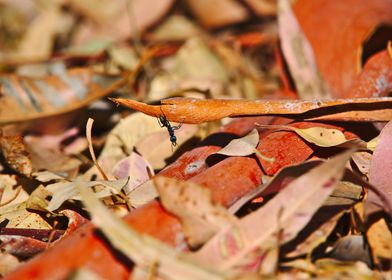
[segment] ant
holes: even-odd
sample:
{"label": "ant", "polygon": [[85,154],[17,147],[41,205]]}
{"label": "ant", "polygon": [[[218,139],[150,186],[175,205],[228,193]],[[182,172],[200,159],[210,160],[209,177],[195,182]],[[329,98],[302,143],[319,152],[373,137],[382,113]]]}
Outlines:
{"label": "ant", "polygon": [[164,114],[158,117],[158,122],[161,127],[166,127],[170,136],[170,140],[172,144],[172,145],[174,148],[177,144],[177,138],[174,133],[175,130],[179,129],[182,125],[183,124],[180,124],[176,126],[172,126]]}

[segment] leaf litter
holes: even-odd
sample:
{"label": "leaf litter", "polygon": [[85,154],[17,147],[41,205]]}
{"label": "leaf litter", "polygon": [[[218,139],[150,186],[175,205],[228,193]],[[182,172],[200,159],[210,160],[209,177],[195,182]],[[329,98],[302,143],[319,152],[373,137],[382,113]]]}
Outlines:
{"label": "leaf litter", "polygon": [[[321,8],[319,1],[299,0],[292,7],[289,1],[216,1],[213,6],[207,1],[114,1],[64,1],[50,3],[3,1],[0,5],[0,72],[0,122],[1,126],[0,187],[0,275],[10,279],[24,279],[33,274],[42,279],[126,279],[257,279],[261,277],[281,278],[381,278],[391,272],[391,230],[392,205],[388,178],[391,156],[388,137],[392,118],[390,40],[379,23],[392,21],[388,0],[380,0],[379,6],[366,0],[354,4],[362,15],[335,12],[345,4],[332,2]],[[316,24],[319,18],[331,18],[331,12],[339,24],[338,30]],[[319,30],[326,30],[335,43],[319,45]],[[158,118],[165,118],[175,130],[161,129]],[[366,41],[362,26],[375,31]],[[131,261],[119,261],[118,250]],[[379,19],[365,12],[379,10]],[[350,21],[363,23],[343,28]],[[349,43],[346,38],[362,38]],[[314,18],[305,11],[312,8]]]}

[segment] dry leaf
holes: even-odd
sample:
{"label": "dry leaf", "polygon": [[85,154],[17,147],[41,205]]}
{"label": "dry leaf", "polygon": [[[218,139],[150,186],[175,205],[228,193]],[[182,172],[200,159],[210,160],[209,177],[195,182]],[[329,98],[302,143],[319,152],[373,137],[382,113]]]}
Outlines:
{"label": "dry leaf", "polygon": [[114,194],[120,194],[122,188],[127,184],[128,178],[112,181],[89,181],[85,182],[77,180],[72,182],[66,181],[50,184],[46,186],[46,190],[52,194],[52,198],[49,203],[47,207],[47,211],[53,211],[59,208],[65,201],[69,199],[73,199],[80,200],[78,189],[76,187],[77,184],[82,185],[87,188],[90,188],[94,186],[101,186],[106,187],[95,194],[99,198],[109,197]]}
{"label": "dry leaf", "polygon": [[[78,129],[72,128],[62,133],[55,135],[45,134],[40,136],[28,135],[24,138],[27,149],[30,153],[34,171],[43,170],[60,173],[66,173],[71,174],[77,170],[82,163],[79,159],[72,155],[68,155],[63,151],[67,146],[61,143],[67,140],[70,140],[78,134]],[[51,160],[47,161],[49,157]]]}
{"label": "dry leaf", "polygon": [[73,111],[89,104],[93,101],[106,95],[124,85],[127,79],[123,78],[109,76],[96,73],[90,68],[76,68],[67,70],[63,64],[58,64],[54,74],[46,76],[42,78],[33,78],[21,76],[13,74],[9,75],[4,74],[0,75],[0,91],[3,96],[0,106],[0,123],[2,124],[29,121],[39,118],[62,114],[68,112]]}
{"label": "dry leaf", "polygon": [[249,134],[243,137],[237,139],[233,139],[232,141],[223,148],[214,154],[219,154],[229,156],[248,156],[255,153],[262,159],[270,162],[274,161],[274,159],[263,156],[256,148],[259,142],[259,135],[257,129],[253,129]]}
{"label": "dry leaf", "polygon": [[15,206],[17,206],[28,199],[29,197],[28,193],[17,183],[15,175],[0,174],[0,190],[2,191],[2,195],[0,197],[0,213],[3,213],[3,209],[8,208]]}
{"label": "dry leaf", "polygon": [[12,211],[6,213],[2,213],[0,220],[0,222],[7,220],[9,221],[6,226],[8,228],[22,228],[45,229],[53,229],[41,216],[36,213],[28,211],[25,207],[26,207],[25,203],[21,203],[18,208]]}
{"label": "dry leaf", "polygon": [[207,0],[186,0],[189,7],[192,12],[201,22],[205,26],[209,28],[214,28],[223,27],[223,26],[241,22],[247,19],[249,15],[247,10],[239,3],[233,0],[215,0],[213,5]]}
{"label": "dry leaf", "polygon": [[328,91],[317,68],[316,62],[311,45],[302,31],[300,26],[292,10],[290,0],[278,0],[278,23],[281,47],[287,64],[290,70],[291,75],[294,80],[296,89],[298,94],[301,99],[307,99],[324,98],[329,96]]}
{"label": "dry leaf", "polygon": [[[136,208],[145,203],[144,201],[140,202],[141,198],[136,195],[137,194],[132,192],[140,186],[140,187],[154,175],[154,171],[149,162],[133,151],[130,156],[125,158],[117,163],[113,168],[112,173],[115,177],[119,179],[128,178],[127,184],[123,187],[123,191],[126,196],[126,200],[129,208]],[[143,190],[143,197],[150,192]],[[155,198],[155,190],[151,199],[151,200]]]}
{"label": "dry leaf", "polygon": [[[246,266],[252,264],[271,248],[277,244],[276,238],[280,238],[279,243],[287,241],[295,237],[298,232],[306,225],[313,215],[329,195],[333,192],[334,188],[342,176],[346,162],[351,156],[354,150],[350,149],[324,163],[314,168],[309,172],[292,181],[285,189],[281,191],[263,207],[255,211],[241,219],[238,226],[233,226],[222,230],[209,241],[205,245],[196,255],[199,260],[224,270],[235,268],[245,271],[253,268]],[[255,256],[249,259],[245,257],[252,252],[258,252]],[[277,233],[279,237],[275,236]]]}
{"label": "dry leaf", "polygon": [[368,152],[357,152],[353,154],[352,159],[359,171],[367,177],[368,177],[369,172],[371,163],[372,154],[371,154]]}
{"label": "dry leaf", "polygon": [[58,33],[58,27],[61,23],[62,19],[61,18],[60,6],[54,1],[49,7],[49,8],[40,13],[29,25],[28,30],[24,36],[17,52],[15,55],[17,55],[19,59],[45,59],[49,57],[52,51],[53,46],[56,33]]}
{"label": "dry leaf", "polygon": [[0,276],[3,277],[7,274],[11,272],[17,268],[18,265],[19,267],[20,262],[16,257],[10,254],[6,253],[1,253],[0,256]]}
{"label": "dry leaf", "polygon": [[[115,164],[132,153],[136,144],[147,135],[154,132],[159,131],[162,129],[155,118],[150,117],[140,113],[135,113],[121,120],[111,131],[107,137],[104,147],[98,158],[98,162],[106,174],[111,174],[112,169]],[[97,174],[97,170],[95,167],[84,175],[87,178],[91,178],[92,174]]]}
{"label": "dry leaf", "polygon": [[200,246],[221,229],[231,224],[235,224],[238,220],[233,216],[222,206],[213,202],[210,190],[206,188],[190,182],[182,182],[174,179],[158,176],[153,181],[159,194],[160,200],[166,210],[177,216],[181,221],[185,235],[190,246],[194,248]]}
{"label": "dry leaf", "polygon": [[327,254],[331,258],[344,261],[361,261],[371,266],[371,259],[370,252],[368,246],[366,246],[364,237],[359,235],[349,235],[351,236],[346,236],[338,240],[331,251]]}
{"label": "dry leaf", "polygon": [[21,174],[26,176],[30,176],[32,172],[32,164],[30,156],[27,150],[22,137],[20,136],[2,136],[0,139],[1,150],[4,157],[7,163],[12,169]]}
{"label": "dry leaf", "polygon": [[366,146],[368,150],[372,151],[373,151],[373,153],[376,148],[379,142],[379,136],[376,137],[367,142]]}
{"label": "dry leaf", "polygon": [[245,3],[247,3],[253,11],[255,13],[259,16],[263,17],[266,16],[275,16],[277,13],[277,5],[276,1],[264,0],[245,0]]}
{"label": "dry leaf", "polygon": [[150,36],[153,40],[164,41],[178,41],[185,40],[191,37],[195,37],[202,34],[202,30],[195,24],[187,18],[183,16],[179,15],[173,15],[169,17],[159,26],[157,28]]}
{"label": "dry leaf", "polygon": [[383,217],[376,222],[371,225],[367,230],[366,234],[367,240],[369,244],[372,255],[375,259],[376,263],[380,263],[380,259],[392,259],[392,235],[390,229],[387,224]]}
{"label": "dry leaf", "polygon": [[178,98],[172,98],[161,100],[161,105],[148,105],[134,100],[118,98],[110,99],[116,103],[123,105],[151,116],[157,117],[163,113],[169,121],[193,124],[212,121],[219,120],[225,117],[231,117],[263,115],[279,115],[292,118],[305,119],[320,119],[352,121],[388,121],[392,119],[392,110],[390,109],[392,101],[392,97],[379,97],[375,98],[368,98],[324,100],[276,100],[212,99]]}
{"label": "dry leaf", "polygon": [[151,179],[138,186],[131,191],[126,194],[127,205],[128,204],[130,208],[138,208],[144,205],[158,197],[158,193]]}
{"label": "dry leaf", "polygon": [[[382,130],[379,136],[379,140],[376,148],[373,154],[370,167],[369,174],[369,182],[376,187],[378,191],[382,193],[388,200],[390,205],[392,202],[392,186],[390,182],[390,178],[389,173],[392,168],[392,148],[391,144],[392,134],[392,122],[389,122]],[[366,216],[368,216],[375,212],[380,211],[387,208],[377,195],[373,192],[369,192],[367,199],[365,203],[365,210]]]}
{"label": "dry leaf", "polygon": [[313,127],[300,129],[293,126],[283,125],[265,125],[255,124],[258,126],[264,128],[269,128],[273,129],[293,131],[307,141],[321,147],[328,147],[337,146],[342,144],[348,142],[345,136],[340,130],[322,127],[316,127],[318,126]]}
{"label": "dry leaf", "polygon": [[259,142],[259,135],[257,129],[253,129],[249,134],[243,137],[236,139],[233,140],[227,145],[216,153],[219,154],[230,156],[247,156],[252,154],[255,153],[256,148]]}
{"label": "dry leaf", "polygon": [[93,193],[82,185],[77,185],[78,188],[85,204],[91,214],[93,223],[102,230],[105,235],[110,241],[113,246],[119,250],[126,256],[130,258],[135,264],[147,271],[154,267],[157,276],[167,279],[224,279],[224,276],[215,272],[212,268],[208,269],[192,261],[184,254],[177,252],[172,248],[147,235],[141,235],[134,230],[121,220],[111,213],[94,197]]}

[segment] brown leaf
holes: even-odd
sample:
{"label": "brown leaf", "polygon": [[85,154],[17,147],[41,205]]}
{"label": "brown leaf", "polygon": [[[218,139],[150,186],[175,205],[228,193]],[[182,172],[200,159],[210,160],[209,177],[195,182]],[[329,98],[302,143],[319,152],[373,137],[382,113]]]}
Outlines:
{"label": "brown leaf", "polygon": [[314,100],[310,101],[294,100],[254,100],[210,99],[205,100],[190,98],[173,98],[161,100],[161,105],[148,105],[134,100],[118,98],[110,99],[114,102],[142,112],[150,116],[159,117],[163,112],[169,121],[184,123],[199,123],[212,121],[221,119],[225,117],[230,117],[264,115],[279,115],[293,118],[304,119],[327,119],[351,121],[388,121],[392,119],[392,109],[390,109],[392,102],[392,98],[386,97],[378,98],[339,99],[331,100]]}
{"label": "brown leaf", "polygon": [[14,74],[6,75],[4,74],[0,75],[0,91],[2,95],[0,106],[0,122],[1,124],[25,121],[56,115],[72,111],[85,106],[95,100],[109,94],[116,89],[125,84],[127,78],[112,77],[103,75],[96,73],[90,68],[76,68],[69,70],[64,69],[64,65],[60,66],[55,75],[49,75],[42,78],[33,78],[21,76]]}
{"label": "brown leaf", "polygon": [[281,48],[290,71],[295,83],[295,87],[297,91],[299,98],[304,99],[324,98],[329,96],[329,93],[318,70],[312,48],[306,37],[303,33],[299,24],[291,8],[291,0],[278,0],[278,22]]}
{"label": "brown leaf", "polygon": [[375,259],[376,263],[380,263],[380,259],[392,259],[392,235],[390,229],[387,224],[383,217],[376,222],[371,225],[367,230],[366,234],[368,243],[369,243],[370,249],[372,251],[372,255]]}
{"label": "brown leaf", "polygon": [[188,242],[191,247],[198,247],[206,241],[221,229],[231,224],[235,224],[238,220],[233,216],[222,206],[213,202],[210,190],[194,183],[178,181],[174,179],[159,176],[154,178],[154,183],[159,193],[160,199],[165,209],[178,217],[181,221]]}
{"label": "brown leaf", "polygon": [[201,22],[205,26],[209,28],[214,28],[223,27],[223,26],[241,22],[247,19],[249,15],[247,11],[241,4],[236,1],[230,0],[215,0],[213,5],[211,5],[211,2],[207,0],[186,0],[187,4],[189,5],[190,9]]}
{"label": "brown leaf", "polygon": [[12,169],[21,174],[26,176],[30,176],[32,172],[32,164],[30,156],[27,150],[22,136],[4,136],[0,137],[0,143],[2,152],[5,159],[7,163]]}
{"label": "brown leaf", "polygon": [[381,51],[370,58],[366,63],[362,72],[358,75],[353,84],[349,90],[346,95],[347,98],[370,97],[376,97],[387,96],[392,90],[392,58],[388,55],[387,51]]}
{"label": "brown leaf", "polygon": [[[392,2],[389,0],[379,0],[375,1],[359,0],[334,1],[322,0],[300,0],[295,2],[294,10],[299,22],[313,49],[319,70],[331,92],[332,96],[336,98],[344,98],[352,85],[360,70],[364,59],[364,49],[363,44],[373,30],[392,23]],[[377,48],[381,47],[376,40],[371,43],[373,47]],[[380,43],[386,40],[387,36],[379,36]]]}
{"label": "brown leaf", "polygon": [[[288,185],[285,189],[281,191],[263,207],[255,211],[241,219],[238,226],[233,226],[222,230],[209,241],[196,255],[199,260],[214,266],[218,266],[222,269],[226,270],[234,267],[245,271],[249,271],[256,260],[271,248],[277,244],[276,238],[279,238],[279,243],[293,239],[297,234],[309,221],[315,212],[332,192],[337,183],[342,177],[346,162],[351,156],[354,150],[349,150],[314,168],[309,172],[297,178]],[[250,259],[244,257],[255,251],[258,253]]]}

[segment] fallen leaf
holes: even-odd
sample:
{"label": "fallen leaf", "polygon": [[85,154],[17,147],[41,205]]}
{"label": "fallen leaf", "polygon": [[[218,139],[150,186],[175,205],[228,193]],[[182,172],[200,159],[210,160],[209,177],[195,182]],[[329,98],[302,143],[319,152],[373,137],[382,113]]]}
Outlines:
{"label": "fallen leaf", "polygon": [[318,146],[323,147],[328,147],[337,146],[342,144],[348,142],[344,134],[340,130],[336,129],[314,126],[316,127],[304,128],[302,129],[287,125],[265,125],[255,124],[259,127],[264,128],[293,131],[303,138],[305,140]]}
{"label": "fallen leaf", "polygon": [[[293,7],[299,23],[310,43],[317,61],[317,65],[322,76],[333,97],[338,98],[346,98],[349,90],[362,67],[364,58],[364,44],[370,34],[383,26],[392,24],[391,2],[387,0],[372,1],[362,0],[333,1],[323,0],[316,1],[310,0],[300,0],[295,2]],[[387,40],[388,36],[382,37],[377,38],[382,41]],[[331,16],[333,16],[333,24],[325,24],[331,21]],[[328,40],[325,39],[325,34],[328,34]],[[378,42],[373,42],[373,46],[378,44]],[[386,34],[390,34],[389,30]]]}
{"label": "fallen leaf", "polygon": [[89,222],[89,220],[85,218],[78,213],[74,211],[69,209],[66,209],[60,212],[60,213],[64,215],[68,218],[68,225],[66,230],[62,236],[60,237],[62,238],[69,235],[70,234],[80,227],[80,226],[85,224]]}
{"label": "fallen leaf", "polygon": [[31,257],[43,251],[47,248],[47,243],[42,241],[36,240],[36,239],[23,236],[11,235],[0,235],[0,249],[5,252],[16,256],[19,258],[24,259]]}
{"label": "fallen leaf", "polygon": [[158,193],[152,180],[152,179],[149,180],[136,187],[131,191],[126,194],[127,205],[128,204],[130,208],[138,208],[144,205],[158,197]]}
{"label": "fallen leaf", "polygon": [[[389,171],[392,167],[392,150],[390,141],[392,132],[392,122],[389,122],[382,130],[379,136],[379,140],[376,148],[374,151],[371,161],[369,173],[369,183],[371,184],[388,199],[390,205],[392,202],[392,187],[390,183]],[[376,212],[381,211],[386,207],[377,195],[373,192],[369,192],[368,196],[365,203],[365,214],[367,217]]]}
{"label": "fallen leaf", "polygon": [[27,210],[24,202],[18,206],[18,208],[8,212],[2,214],[0,218],[0,222],[5,222],[3,221],[8,220],[6,227],[11,228],[22,228],[45,229],[52,229],[52,227],[38,214]]}
{"label": "fallen leaf", "polygon": [[123,159],[116,164],[113,168],[112,173],[115,177],[119,179],[128,178],[126,185],[122,189],[125,194],[127,198],[127,203],[130,208],[137,206],[133,202],[132,198],[127,197],[132,193],[132,191],[136,188],[144,183],[150,179],[150,177],[154,175],[154,171],[152,167],[149,162],[145,160],[142,156],[134,152],[130,156]]}
{"label": "fallen leaf", "polygon": [[[253,264],[263,253],[268,251],[269,246],[276,246],[276,238],[280,238],[279,243],[288,241],[295,237],[298,232],[308,223],[314,213],[322,204],[329,195],[333,192],[334,188],[343,175],[344,168],[347,160],[351,157],[353,150],[351,149],[314,168],[309,172],[291,182],[285,189],[281,191],[263,207],[255,211],[241,219],[238,226],[233,226],[223,229],[209,241],[205,244],[203,248],[194,255],[197,259],[220,269],[225,270],[232,268],[247,270],[246,265]],[[251,252],[255,252],[256,249],[257,254],[252,259],[244,259]],[[280,237],[274,236],[277,233]],[[262,220],[262,225],[258,222]]]}
{"label": "fallen leaf", "polygon": [[291,75],[293,77],[298,95],[301,99],[309,99],[324,98],[329,96],[329,93],[318,70],[316,62],[311,45],[302,31],[300,26],[291,8],[291,0],[278,0],[278,24],[280,39],[280,45]]}
{"label": "fallen leaf", "polygon": [[366,148],[371,151],[372,151],[373,153],[376,148],[379,142],[379,136],[377,136],[366,143]]}
{"label": "fallen leaf", "polygon": [[[71,174],[77,170],[83,162],[73,155],[69,155],[64,152],[64,149],[68,146],[61,143],[65,141],[70,140],[78,134],[78,129],[72,128],[62,133],[55,135],[46,134],[42,135],[26,135],[24,139],[26,144],[26,147],[30,155],[34,171],[43,170],[66,174]],[[50,157],[50,161],[46,160]]]}
{"label": "fallen leaf", "polygon": [[210,190],[191,182],[182,182],[174,179],[158,176],[152,179],[159,194],[160,200],[166,210],[175,215],[180,219],[189,245],[194,248],[200,246],[221,229],[231,224],[235,224],[238,220],[233,216],[222,206],[213,202]]}
{"label": "fallen leaf", "polygon": [[104,280],[104,278],[103,278],[93,271],[85,267],[81,267],[83,268],[79,268],[75,271],[72,274],[69,278],[69,280]]}
{"label": "fallen leaf", "polygon": [[210,2],[207,0],[187,0],[186,2],[189,7],[191,11],[201,22],[205,26],[209,28],[214,28],[223,27],[226,25],[242,22],[248,18],[248,11],[239,3],[235,1],[231,0],[218,0],[214,2],[214,5],[210,5]]}
{"label": "fallen leaf", "polygon": [[92,21],[88,21],[89,24],[77,34],[74,39],[74,44],[80,45],[94,39],[109,37],[111,41],[116,40],[123,41],[130,38],[136,38],[149,27],[161,19],[170,9],[175,1],[171,0],[165,0],[160,2],[141,0],[136,0],[131,2],[103,0],[95,1],[86,0],[80,1],[73,0],[68,2],[72,8],[91,19]]}
{"label": "fallen leaf", "polygon": [[0,137],[0,141],[1,149],[3,155],[7,163],[12,169],[21,174],[28,177],[31,175],[33,167],[29,153],[26,148],[22,136],[17,135],[15,136],[4,136]]}
{"label": "fallen leaf", "polygon": [[388,96],[390,91],[392,90],[392,76],[391,72],[392,68],[392,59],[388,55],[386,51],[380,51],[367,60],[365,65],[361,73],[357,76],[352,85],[345,95],[346,98],[369,97],[375,97]]}
{"label": "fallen leaf", "polygon": [[27,200],[29,196],[27,192],[19,185],[18,184],[16,180],[16,176],[12,175],[4,174],[0,174],[0,190],[2,191],[2,195],[0,197],[0,213],[2,213],[2,210],[6,207],[8,208],[19,205],[21,203]]}
{"label": "fallen leaf", "polygon": [[16,257],[11,254],[7,253],[1,253],[0,256],[0,276],[3,277],[14,270],[19,266],[20,262]]}
{"label": "fallen leaf", "polygon": [[229,156],[248,156],[255,153],[259,157],[265,161],[272,162],[275,160],[265,156],[260,153],[256,148],[259,142],[259,135],[257,129],[253,129],[249,134],[245,136],[231,141],[223,148],[214,154],[219,154]]}
{"label": "fallen leaf", "polygon": [[65,69],[65,65],[60,65],[56,74],[46,76],[42,78],[33,78],[21,76],[14,74],[9,75],[5,74],[0,75],[0,81],[1,85],[0,90],[3,96],[0,106],[0,123],[2,124],[23,122],[61,114],[79,109],[97,99],[107,95],[116,89],[124,85],[127,80],[125,78],[113,77],[96,73],[90,68],[81,68]]}
{"label": "fallen leaf", "polygon": [[346,236],[338,240],[332,249],[328,254],[328,257],[343,261],[361,261],[371,266],[371,258],[369,248],[365,243],[365,239],[364,236],[358,235],[349,235],[351,236]]}
{"label": "fallen leaf", "polygon": [[153,40],[164,41],[175,41],[179,40],[179,41],[188,39],[191,37],[195,37],[202,34],[202,31],[196,24],[185,17],[180,15],[173,15],[169,17],[159,26],[158,26],[150,36]]}
{"label": "fallen leaf", "polygon": [[33,20],[29,25],[29,27],[23,38],[15,55],[20,59],[45,59],[49,57],[52,51],[54,45],[54,41],[55,37],[58,32],[58,28],[63,20],[61,14],[60,5],[56,3],[52,3]]}
{"label": "fallen leaf", "polygon": [[388,260],[392,259],[392,235],[390,230],[384,218],[382,218],[370,225],[366,232],[367,241],[369,245],[372,255],[375,260],[376,264],[380,264],[381,260],[384,259]]}
{"label": "fallen leaf", "polygon": [[245,3],[252,9],[254,13],[261,17],[268,16],[275,16],[277,13],[277,5],[276,1],[262,0],[245,0]]}
{"label": "fallen leaf", "polygon": [[[368,177],[369,172],[371,163],[372,154],[371,154],[368,152],[357,152],[353,154],[352,159],[359,171],[367,177]],[[370,150],[372,150],[368,148],[370,147],[367,148]]]}
{"label": "fallen leaf", "polygon": [[121,220],[109,212],[94,196],[92,192],[81,185],[77,185],[83,200],[83,201],[92,216],[93,223],[102,230],[105,235],[110,241],[113,246],[119,250],[126,256],[130,258],[135,264],[148,271],[152,267],[156,268],[157,277],[164,277],[167,279],[201,279],[224,279],[224,276],[216,272],[211,268],[207,269],[194,262],[184,254],[177,252],[173,249],[153,238],[146,235],[141,235],[134,230]]}
{"label": "fallen leaf", "polygon": [[[162,129],[155,118],[150,117],[140,113],[136,113],[120,120],[118,124],[113,128],[107,137],[104,147],[99,156],[98,159],[99,164],[106,174],[111,174],[112,169],[115,164],[132,153],[136,144],[147,135],[154,132],[159,131]],[[86,173],[84,177],[90,178],[94,174],[98,175],[97,170],[95,167]]]}
{"label": "fallen leaf", "polygon": [[127,184],[128,178],[112,181],[89,181],[85,182],[76,180],[77,181],[66,181],[50,184],[46,186],[46,190],[52,193],[52,198],[49,203],[47,207],[47,211],[53,211],[59,208],[66,200],[71,199],[75,199],[80,200],[79,193],[76,187],[77,184],[82,184],[85,188],[90,188],[94,186],[102,186],[106,188],[96,193],[96,196],[100,198],[108,197],[114,194],[120,194],[122,188]]}
{"label": "fallen leaf", "polygon": [[118,98],[110,99],[116,103],[123,105],[151,116],[157,117],[163,113],[169,121],[193,124],[218,120],[227,117],[265,115],[279,115],[296,119],[322,119],[346,121],[388,121],[392,119],[392,111],[389,106],[392,102],[392,98],[388,97],[380,97],[378,98],[370,98],[318,100],[260,100],[206,99],[204,100],[192,98],[172,98],[161,100],[161,105],[148,105],[134,100]]}
{"label": "fallen leaf", "polygon": [[252,154],[255,153],[256,148],[259,142],[259,135],[257,129],[253,129],[249,134],[243,137],[236,139],[234,139],[228,144],[223,148],[217,152],[215,153],[230,156],[247,156]]}

